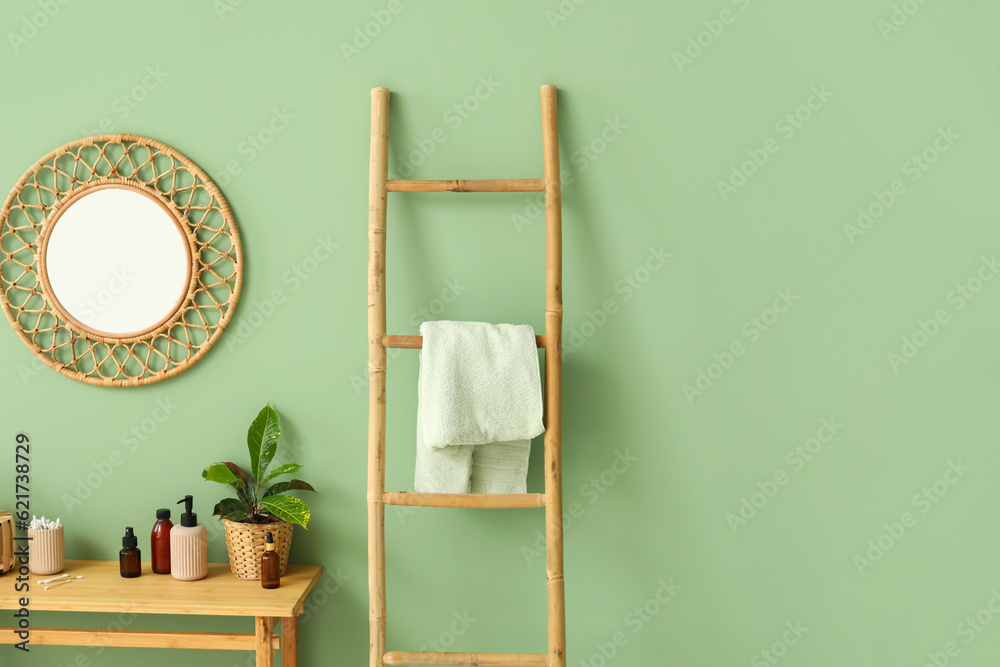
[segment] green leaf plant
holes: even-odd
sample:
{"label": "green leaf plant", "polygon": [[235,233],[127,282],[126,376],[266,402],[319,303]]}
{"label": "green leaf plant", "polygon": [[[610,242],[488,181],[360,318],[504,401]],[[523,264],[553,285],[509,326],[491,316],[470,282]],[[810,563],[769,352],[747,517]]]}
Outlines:
{"label": "green leaf plant", "polygon": [[250,473],[231,462],[219,462],[211,464],[203,470],[202,475],[205,480],[230,485],[236,492],[236,497],[225,498],[215,506],[214,514],[223,519],[245,523],[271,523],[277,520],[283,520],[306,528],[310,517],[310,509],[304,501],[284,492],[296,490],[316,491],[311,485],[299,479],[276,482],[267,487],[276,477],[297,472],[303,467],[297,464],[282,464],[268,471],[277,450],[281,435],[280,420],[276,411],[269,404],[259,412],[247,432],[247,442],[250,458]]}

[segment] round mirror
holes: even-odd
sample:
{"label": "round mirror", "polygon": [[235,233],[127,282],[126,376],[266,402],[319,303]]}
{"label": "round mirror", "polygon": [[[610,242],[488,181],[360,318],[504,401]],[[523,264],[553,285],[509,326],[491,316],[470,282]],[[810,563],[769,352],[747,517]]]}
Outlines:
{"label": "round mirror", "polygon": [[32,355],[63,375],[85,383],[104,386],[130,387],[162,381],[190,368],[214,346],[233,316],[242,287],[243,255],[237,226],[224,196],[204,171],[174,148],[150,138],[127,134],[104,134],[75,140],[45,154],[17,181],[0,210],[0,308]]}
{"label": "round mirror", "polygon": [[187,240],[177,220],[164,203],[139,188],[115,185],[86,189],[64,203],[48,228],[42,246],[41,260],[42,278],[65,314],[86,331],[108,337],[133,337],[154,329],[170,318],[182,304],[190,282],[193,259]]}

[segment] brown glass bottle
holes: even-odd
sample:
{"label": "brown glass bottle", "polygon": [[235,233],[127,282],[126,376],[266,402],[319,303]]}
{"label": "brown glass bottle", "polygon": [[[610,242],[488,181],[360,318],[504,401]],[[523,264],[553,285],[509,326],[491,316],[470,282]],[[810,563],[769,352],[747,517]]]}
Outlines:
{"label": "brown glass bottle", "polygon": [[159,509],[156,513],[157,520],[154,525],[151,536],[151,568],[153,573],[160,574],[170,574],[171,570],[170,545],[170,531],[173,525],[170,519],[170,509]]}
{"label": "brown glass bottle", "polygon": [[119,553],[120,557],[120,573],[123,578],[134,578],[141,576],[141,560],[140,551],[137,547],[137,538],[134,536],[133,527],[126,527],[125,535],[122,540],[122,548]]}
{"label": "brown glass bottle", "polygon": [[276,551],[272,533],[268,532],[266,535],[265,551],[261,558],[261,584],[264,589],[274,589],[280,587],[280,558]]}

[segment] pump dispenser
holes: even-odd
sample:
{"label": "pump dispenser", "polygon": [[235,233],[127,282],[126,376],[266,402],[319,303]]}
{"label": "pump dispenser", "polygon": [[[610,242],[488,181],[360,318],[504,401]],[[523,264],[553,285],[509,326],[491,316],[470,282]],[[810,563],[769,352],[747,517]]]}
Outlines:
{"label": "pump dispenser", "polygon": [[207,531],[205,526],[197,524],[197,515],[192,511],[193,499],[192,495],[188,495],[177,504],[185,504],[185,511],[180,518],[180,525],[174,525],[170,531],[170,573],[175,579],[187,581],[199,580],[207,576]]}

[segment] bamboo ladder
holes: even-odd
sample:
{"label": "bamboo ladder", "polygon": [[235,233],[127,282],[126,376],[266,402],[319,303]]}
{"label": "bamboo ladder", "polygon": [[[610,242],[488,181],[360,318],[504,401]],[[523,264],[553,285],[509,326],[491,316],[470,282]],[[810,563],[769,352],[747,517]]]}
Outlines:
{"label": "bamboo ladder", "polygon": [[[372,89],[369,213],[368,317],[370,386],[368,483],[370,642],[370,667],[386,665],[516,667],[566,667],[561,472],[561,366],[562,308],[561,196],[556,86],[541,86],[544,179],[463,180],[388,180],[388,88]],[[422,337],[387,335],[385,272],[387,192],[545,192],[546,221],[546,301],[545,336],[536,336],[538,347],[545,350],[545,399],[546,428],[544,436],[545,494],[492,495],[385,492],[385,453],[387,348],[420,349]],[[386,651],[386,603],[384,514],[386,505],[457,508],[545,508],[547,553],[546,564],[548,603],[548,654]]]}

